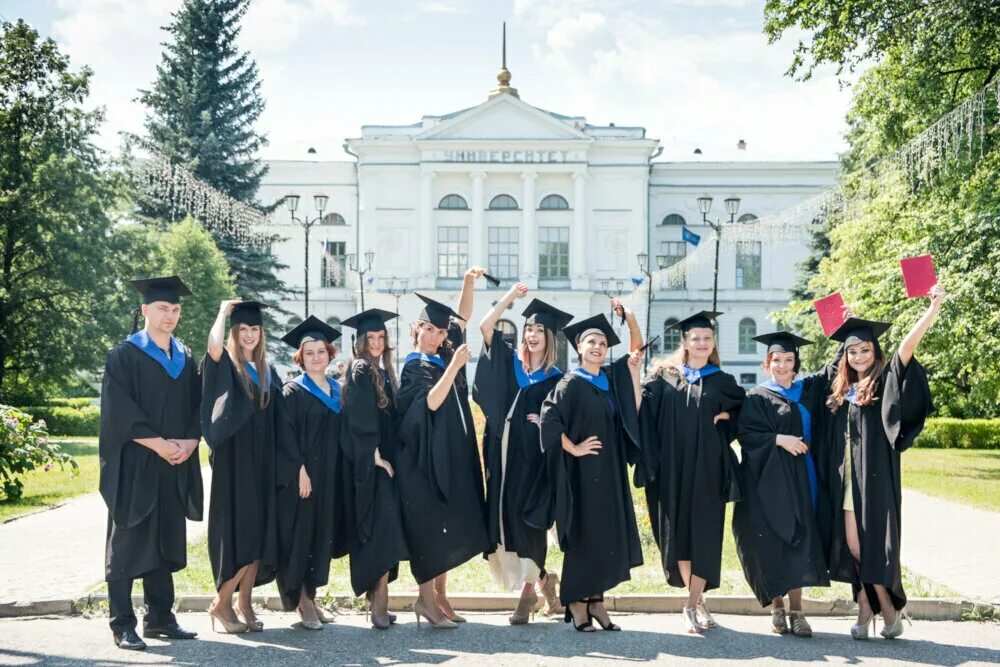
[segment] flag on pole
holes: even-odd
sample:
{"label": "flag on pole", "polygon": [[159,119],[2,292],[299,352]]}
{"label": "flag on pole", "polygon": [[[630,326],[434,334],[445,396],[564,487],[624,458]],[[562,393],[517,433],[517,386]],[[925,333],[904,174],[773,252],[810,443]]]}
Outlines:
{"label": "flag on pole", "polygon": [[695,234],[686,227],[682,227],[682,237],[683,241],[687,242],[697,247],[701,239],[700,235]]}

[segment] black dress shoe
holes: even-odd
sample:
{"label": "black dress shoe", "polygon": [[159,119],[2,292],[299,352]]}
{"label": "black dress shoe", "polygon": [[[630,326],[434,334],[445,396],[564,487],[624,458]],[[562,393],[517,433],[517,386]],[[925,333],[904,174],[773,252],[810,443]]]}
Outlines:
{"label": "black dress shoe", "polygon": [[116,646],[121,649],[128,650],[144,650],[148,647],[137,634],[134,630],[130,629],[119,633],[117,632],[113,633],[114,641]]}
{"label": "black dress shoe", "polygon": [[161,627],[156,627],[144,626],[143,636],[147,638],[155,638],[164,637],[172,639],[181,639],[183,640],[196,638],[197,632],[188,631],[184,629],[175,622]]}

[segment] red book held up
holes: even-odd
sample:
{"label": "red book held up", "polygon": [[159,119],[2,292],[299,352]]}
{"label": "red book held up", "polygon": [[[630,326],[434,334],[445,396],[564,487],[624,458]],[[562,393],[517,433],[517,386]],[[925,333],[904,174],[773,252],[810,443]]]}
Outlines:
{"label": "red book held up", "polygon": [[899,260],[908,297],[912,298],[928,296],[932,287],[937,284],[937,280],[931,255],[928,254]]}
{"label": "red book held up", "polygon": [[840,293],[837,292],[813,302],[822,327],[824,335],[829,336],[839,328],[846,320],[844,313],[845,303]]}

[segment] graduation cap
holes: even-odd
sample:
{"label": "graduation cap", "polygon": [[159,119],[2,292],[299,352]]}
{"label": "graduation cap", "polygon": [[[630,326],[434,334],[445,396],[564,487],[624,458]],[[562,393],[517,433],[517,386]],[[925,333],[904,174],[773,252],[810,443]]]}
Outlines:
{"label": "graduation cap", "polygon": [[261,310],[268,305],[254,301],[244,301],[234,305],[233,309],[230,316],[230,322],[231,326],[235,326],[239,324],[246,324],[252,326],[260,326],[263,322]]}
{"label": "graduation cap", "polygon": [[844,343],[845,347],[863,342],[872,342],[877,352],[882,354],[877,339],[891,327],[890,323],[866,320],[853,317],[848,319],[835,331],[829,337],[833,340]]}
{"label": "graduation cap", "polygon": [[174,304],[179,303],[179,297],[193,294],[177,275],[144,279],[133,280],[129,281],[135,289],[144,296],[143,304],[148,304],[158,301],[164,301]]}
{"label": "graduation cap", "polygon": [[427,321],[439,329],[447,329],[449,320],[452,316],[464,321],[466,319],[462,317],[448,306],[442,303],[418,293],[414,292],[426,305],[419,315],[418,319]]}
{"label": "graduation cap", "polygon": [[586,335],[593,333],[599,333],[605,336],[607,340],[608,348],[612,347],[620,343],[620,341],[613,329],[611,324],[605,315],[598,314],[563,328],[563,332],[567,339],[573,342],[574,345],[578,344]]}
{"label": "graduation cap", "polygon": [[294,349],[298,349],[304,342],[319,341],[323,341],[327,343],[331,343],[340,337],[341,333],[315,316],[310,315],[306,320],[302,322],[280,339]]}
{"label": "graduation cap", "polygon": [[778,352],[794,352],[797,356],[799,347],[813,344],[813,342],[786,331],[780,331],[776,332],[763,334],[753,337],[752,339],[763,344],[767,345],[767,353]]}
{"label": "graduation cap", "polygon": [[369,332],[378,331],[387,331],[386,322],[396,318],[399,314],[380,309],[373,308],[354,315],[342,321],[341,325],[356,329],[358,335],[363,335]]}
{"label": "graduation cap", "polygon": [[712,311],[702,311],[694,315],[688,317],[670,326],[669,329],[680,329],[683,335],[693,328],[709,328],[714,329],[715,325],[714,319],[724,313]]}
{"label": "graduation cap", "polygon": [[573,319],[572,315],[556,308],[538,299],[533,299],[521,314],[526,318],[526,324],[540,324],[550,331],[554,334],[567,325]]}

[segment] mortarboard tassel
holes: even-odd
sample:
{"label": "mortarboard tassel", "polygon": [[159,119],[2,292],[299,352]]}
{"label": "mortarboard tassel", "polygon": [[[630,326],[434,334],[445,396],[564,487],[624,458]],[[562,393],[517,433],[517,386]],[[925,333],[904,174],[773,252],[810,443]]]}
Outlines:
{"label": "mortarboard tassel", "polygon": [[483,276],[487,281],[490,284],[495,287],[500,286],[501,282],[498,278],[485,273],[484,272]]}
{"label": "mortarboard tassel", "polygon": [[134,334],[139,331],[139,321],[141,314],[141,306],[135,309],[133,317],[132,328],[130,334]]}

